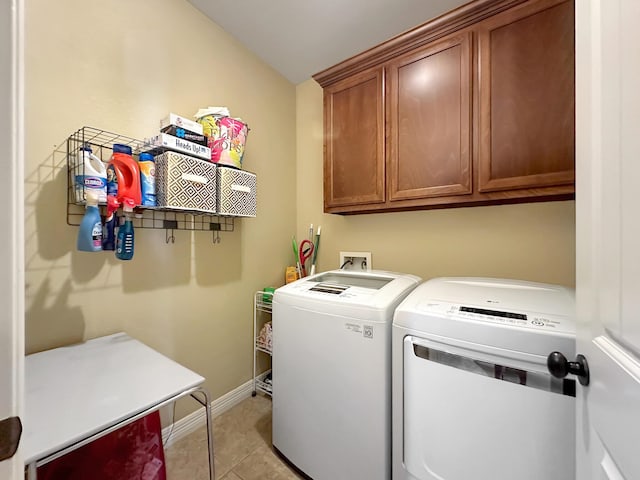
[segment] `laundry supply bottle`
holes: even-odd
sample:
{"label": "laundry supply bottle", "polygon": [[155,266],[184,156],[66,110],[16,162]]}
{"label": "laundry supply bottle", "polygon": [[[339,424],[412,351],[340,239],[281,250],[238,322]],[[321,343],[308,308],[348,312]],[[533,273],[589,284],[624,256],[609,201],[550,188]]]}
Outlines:
{"label": "laundry supply bottle", "polygon": [[104,223],[103,228],[102,249],[106,251],[114,251],[116,247],[116,242],[115,231],[118,220],[117,212],[119,205],[115,196],[109,195],[107,202],[107,214]]}
{"label": "laundry supply bottle", "polygon": [[124,218],[124,223],[118,227],[115,255],[119,260],[132,260],[134,253],[134,229],[132,221],[133,209],[133,204],[128,200],[123,204]]}
{"label": "laundry supply bottle", "polygon": [[113,154],[111,158],[107,172],[108,179],[107,183],[109,195],[115,195],[120,204],[125,204],[127,199],[132,206],[141,205],[140,172],[139,166],[132,156],[132,150],[130,146],[121,144],[113,144]]}
{"label": "laundry supply bottle", "polygon": [[84,203],[87,199],[87,194],[91,192],[94,193],[98,203],[106,203],[107,190],[106,192],[107,178],[106,165],[96,156],[92,152],[90,145],[85,143],[78,151],[76,161],[77,175],[75,175],[75,191],[76,203]]}
{"label": "laundry supply bottle", "polygon": [[116,173],[114,165],[110,162],[107,167],[107,184],[106,188],[107,190],[107,198],[111,200],[112,204],[114,201],[119,207],[119,203],[117,199],[118,193],[118,186]]}
{"label": "laundry supply bottle", "polygon": [[138,162],[140,170],[142,206],[156,206],[155,179],[155,164],[153,155],[149,153],[141,153],[139,156],[139,162]]}
{"label": "laundry supply bottle", "polygon": [[80,251],[94,252],[102,250],[102,225],[100,213],[97,203],[97,199],[96,192],[87,192],[86,201],[87,201],[86,210],[79,227],[77,242],[77,249]]}

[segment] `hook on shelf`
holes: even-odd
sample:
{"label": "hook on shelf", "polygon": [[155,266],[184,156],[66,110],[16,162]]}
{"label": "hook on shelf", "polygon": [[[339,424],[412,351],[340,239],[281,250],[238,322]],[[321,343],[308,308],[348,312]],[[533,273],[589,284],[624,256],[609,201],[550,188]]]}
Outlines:
{"label": "hook on shelf", "polygon": [[213,244],[217,244],[221,243],[221,239],[220,235],[221,225],[218,223],[210,222],[209,227],[212,232],[212,242]]}
{"label": "hook on shelf", "polygon": [[166,218],[163,222],[163,227],[165,228],[166,238],[166,243],[169,244],[170,242],[173,244],[175,243],[174,228],[175,230],[178,226],[178,225],[177,221],[173,220],[166,220]]}

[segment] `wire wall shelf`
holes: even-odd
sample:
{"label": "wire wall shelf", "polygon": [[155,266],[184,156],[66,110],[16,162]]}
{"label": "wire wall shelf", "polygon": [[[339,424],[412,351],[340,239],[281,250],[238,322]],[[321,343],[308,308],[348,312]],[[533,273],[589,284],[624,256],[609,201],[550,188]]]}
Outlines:
{"label": "wire wall shelf", "polygon": [[[75,180],[76,175],[84,175],[84,165],[79,159],[80,148],[87,145],[91,147],[93,154],[106,163],[111,159],[113,144],[122,144],[130,146],[134,155],[148,150],[143,141],[122,135],[90,127],[84,126],[67,138],[67,161],[68,165],[67,186],[67,224],[73,226],[79,226],[85,213],[84,189],[83,185],[80,192],[76,191]],[[132,218],[134,228],[153,229],[165,229],[167,233],[167,243],[174,240],[172,230],[207,231],[212,232],[214,244],[220,242],[219,232],[234,232],[234,217],[204,212],[163,207],[146,207],[140,206],[135,208]],[[100,208],[102,215],[106,215],[106,205],[102,204]],[[163,153],[157,148],[153,148],[154,154]]]}

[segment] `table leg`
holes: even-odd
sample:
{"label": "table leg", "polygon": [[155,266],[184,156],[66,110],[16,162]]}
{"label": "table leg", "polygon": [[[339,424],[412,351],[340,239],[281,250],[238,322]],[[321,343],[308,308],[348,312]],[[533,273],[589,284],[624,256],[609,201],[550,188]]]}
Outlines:
{"label": "table leg", "polygon": [[215,480],[214,452],[211,408],[211,403],[208,391],[200,387],[197,392],[202,394],[205,400],[201,400],[192,394],[192,397],[205,407],[205,411],[207,434],[208,451],[209,469],[209,480]]}

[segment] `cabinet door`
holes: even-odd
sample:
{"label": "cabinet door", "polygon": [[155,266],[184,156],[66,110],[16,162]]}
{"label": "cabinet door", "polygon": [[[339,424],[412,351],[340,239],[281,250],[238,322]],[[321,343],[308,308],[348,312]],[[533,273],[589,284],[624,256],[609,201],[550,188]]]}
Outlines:
{"label": "cabinet door", "polygon": [[383,76],[381,67],[354,75],[325,89],[324,96],[325,133],[324,178],[324,192],[325,212],[331,212],[332,207],[381,203],[385,201],[384,132]]}
{"label": "cabinet door", "polygon": [[389,133],[388,151],[389,155],[389,197],[390,201],[453,195],[468,194],[472,193],[471,176],[471,73],[471,33],[467,32],[449,37],[395,59],[388,65],[387,74],[388,81],[387,90]]}
{"label": "cabinet door", "polygon": [[526,3],[497,15],[478,24],[479,62],[479,167],[478,190],[484,192],[529,188],[563,186],[574,184],[574,152],[575,148],[574,123],[574,7],[572,1],[541,0]]}

